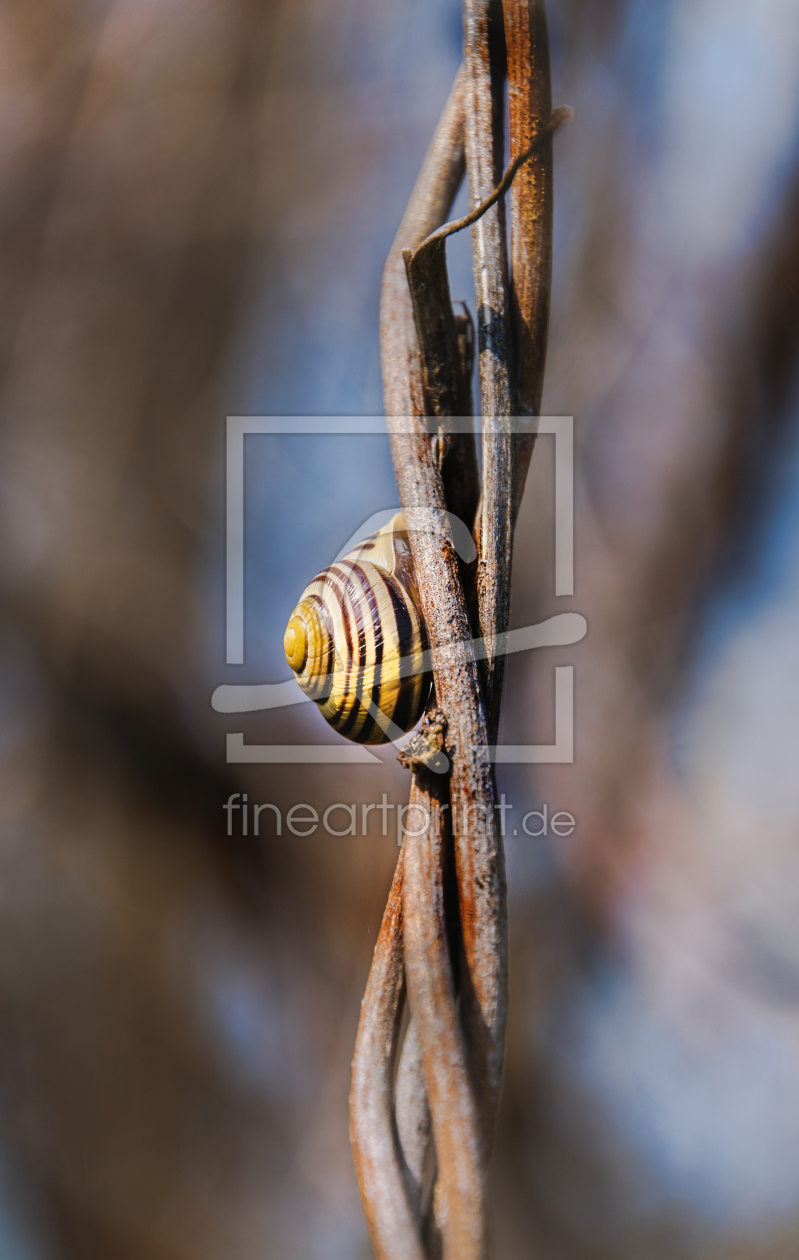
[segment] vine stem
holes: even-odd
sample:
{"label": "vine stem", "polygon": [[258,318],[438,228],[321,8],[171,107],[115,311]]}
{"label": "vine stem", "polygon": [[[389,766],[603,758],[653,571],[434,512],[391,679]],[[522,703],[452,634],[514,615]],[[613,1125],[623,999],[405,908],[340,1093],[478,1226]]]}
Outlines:
{"label": "vine stem", "polygon": [[[511,248],[511,314],[516,363],[517,404],[520,415],[539,415],[541,407],[548,338],[552,269],[553,219],[553,163],[551,134],[519,171],[510,194]],[[552,97],[548,29],[544,0],[503,0],[508,82],[509,137],[511,161],[525,149],[531,136],[540,132],[552,112]],[[534,434],[516,436],[513,499],[513,525],[517,518],[534,445]]]}
{"label": "vine stem", "polygon": [[[393,1082],[404,986],[396,987],[397,972],[404,969],[402,911],[406,838],[395,876],[362,1007],[354,1055],[350,1108],[350,1131],[362,1202],[376,1260],[414,1260],[422,1252],[422,1186],[430,1134],[430,1118],[418,1026],[406,1035],[395,1093],[404,1102],[399,1116],[394,1111]],[[381,302],[381,351],[387,416],[426,416],[427,403],[402,250],[417,245],[446,219],[465,172],[462,71],[457,77],[424,162],[384,269]],[[431,819],[429,844],[444,838],[444,821],[434,796],[418,786],[417,799]],[[475,458],[471,499],[476,503],[477,487]]]}
{"label": "vine stem", "polygon": [[[495,809],[495,782],[485,751],[497,738],[504,658],[492,649],[508,625],[513,530],[532,445],[512,433],[513,410],[539,404],[545,354],[551,263],[551,133],[569,111],[550,112],[545,19],[541,0],[504,0],[504,31],[487,0],[465,0],[465,58],[385,266],[381,299],[381,351],[392,454],[431,652],[437,709],[443,711],[450,779],[415,768],[410,800],[428,819],[422,835],[405,835],[362,1007],[353,1065],[350,1130],[364,1210],[377,1260],[485,1260],[488,1249],[486,1180],[501,1082],[507,1002],[507,933],[504,858]],[[448,421],[471,410],[471,392],[462,323],[452,314],[443,237],[472,224],[483,422],[483,482],[481,502],[474,437]],[[475,521],[478,549],[475,605],[472,574],[457,561],[448,512]],[[500,183],[505,36],[511,108],[511,165]],[[469,174],[471,214],[442,229],[466,167]],[[513,277],[509,276],[502,195],[516,173],[527,172],[514,186],[511,203]],[[491,648],[480,674],[472,636],[478,632]],[[400,1034],[406,999],[411,1021],[400,1053]],[[545,77],[534,89],[524,81],[531,73]]]}

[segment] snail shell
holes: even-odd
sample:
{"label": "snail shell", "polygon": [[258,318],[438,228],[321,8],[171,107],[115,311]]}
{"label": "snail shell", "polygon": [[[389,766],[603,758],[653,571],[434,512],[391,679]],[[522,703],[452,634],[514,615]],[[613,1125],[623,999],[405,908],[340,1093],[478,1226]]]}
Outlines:
{"label": "snail shell", "polygon": [[400,512],[386,525],[316,577],[304,591],[289,620],[284,637],[284,652],[302,690],[317,703],[323,716],[337,732],[356,742],[375,745],[391,741],[412,728],[423,714],[432,681],[424,656],[428,647],[404,519]]}

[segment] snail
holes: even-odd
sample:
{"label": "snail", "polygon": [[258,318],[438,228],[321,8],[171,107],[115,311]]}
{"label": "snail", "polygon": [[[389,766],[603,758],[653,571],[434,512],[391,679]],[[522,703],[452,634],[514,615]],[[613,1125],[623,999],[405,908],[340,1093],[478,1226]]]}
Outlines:
{"label": "snail", "polygon": [[415,726],[426,706],[431,686],[427,635],[420,607],[404,516],[399,512],[383,527],[322,572],[306,588],[288,622],[283,641],[286,657],[303,692],[315,701],[324,717],[336,731],[354,741],[375,745],[395,740]]}

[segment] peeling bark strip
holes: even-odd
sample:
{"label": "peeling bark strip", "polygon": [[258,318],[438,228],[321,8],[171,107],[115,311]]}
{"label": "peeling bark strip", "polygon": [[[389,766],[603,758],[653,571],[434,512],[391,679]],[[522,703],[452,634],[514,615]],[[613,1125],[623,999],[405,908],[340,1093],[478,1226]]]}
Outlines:
{"label": "peeling bark strip", "polygon": [[[531,449],[511,436],[509,421],[519,399],[525,408],[539,398],[545,356],[551,240],[550,136],[569,111],[550,112],[545,18],[540,0],[506,0],[505,13],[511,70],[511,164],[501,182],[503,67],[502,29],[489,26],[489,0],[465,0],[465,61],[444,111],[384,270],[381,304],[381,352],[393,458],[430,644],[435,684],[426,730],[439,732],[451,764],[450,778],[431,775],[417,755],[405,758],[414,769],[410,803],[424,808],[430,823],[422,836],[406,836],[374,955],[356,1040],[351,1096],[351,1136],[364,1211],[377,1260],[485,1260],[488,1248],[486,1181],[502,1073],[507,997],[507,936],[504,858],[496,817],[493,772],[478,751],[497,740],[503,657],[490,658],[480,679],[462,574],[452,541],[448,511],[475,525],[478,536],[478,607],[481,635],[490,645],[507,629],[513,527]],[[472,223],[484,421],[482,502],[473,435],[453,433],[448,419],[471,412],[466,321],[453,315],[446,269],[444,236]],[[530,167],[512,200],[514,283],[511,300],[501,194],[525,163]],[[464,145],[469,176],[471,212],[465,219],[442,227],[464,173]],[[406,994],[411,1016],[400,1056],[399,1037]],[[524,86],[531,73],[544,76],[546,82]]]}

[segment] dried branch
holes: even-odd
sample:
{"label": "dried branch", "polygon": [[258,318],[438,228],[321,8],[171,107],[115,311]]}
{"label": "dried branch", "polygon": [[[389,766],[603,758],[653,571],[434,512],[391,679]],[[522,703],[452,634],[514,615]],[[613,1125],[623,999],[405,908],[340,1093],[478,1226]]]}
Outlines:
{"label": "dried branch", "polygon": [[[478,752],[487,737],[464,594],[449,531],[443,478],[433,458],[425,415],[417,403],[412,414],[403,409],[393,423],[392,449],[402,505],[408,522],[420,595],[433,655],[437,702],[447,715],[453,767],[450,794],[456,846],[461,850],[457,871],[465,963],[462,974],[462,1007],[470,1011],[469,1061],[471,1090],[443,1093],[437,1074],[439,1048],[432,1031],[427,1037],[420,1023],[419,1036],[434,1128],[442,1204],[445,1253],[478,1257],[485,1247],[484,1176],[484,1135],[492,1123],[500,1080],[505,1011],[505,939],[504,908],[504,875],[493,807],[493,787],[490,769]],[[407,337],[412,329],[407,282],[399,290],[390,258],[384,283],[383,318],[387,414],[397,416],[397,397],[407,403],[412,389],[396,383],[397,360],[420,374],[417,357],[407,354]],[[448,952],[442,948],[431,955],[422,951],[406,964],[412,1012],[428,1010],[426,995],[437,993],[446,1012]],[[429,904],[419,880],[403,889],[406,935],[429,918]],[[440,852],[442,834],[432,826],[429,835],[413,842]],[[427,231],[399,238],[403,246],[413,247],[438,224],[431,224]],[[457,664],[443,663],[441,657],[451,645],[460,645]],[[463,1144],[471,1124],[470,1107],[479,1118],[479,1134]],[[402,300],[386,319],[386,296],[393,291]],[[408,226],[417,227],[421,219],[415,207]],[[424,793],[425,786],[417,777],[413,793]],[[458,1061],[455,1049],[451,1048],[451,1063]]]}
{"label": "dried branch", "polygon": [[[402,250],[415,248],[446,220],[465,173],[464,133],[464,100],[465,74],[461,69],[453,87],[385,265],[381,295],[381,360],[383,373],[386,416],[467,415],[471,412],[470,376],[463,372],[457,386],[460,391],[457,407],[445,411],[446,398],[428,394],[422,371]],[[470,434],[447,437],[446,458],[441,460],[441,471],[450,492],[449,509],[470,527],[479,498],[479,474],[475,442]]]}
{"label": "dried branch", "polygon": [[458,331],[449,288],[444,241],[436,239],[435,233],[432,246],[402,250],[406,269],[422,368],[422,376],[431,416],[442,418],[465,415],[470,404],[471,384],[463,373],[458,347]]}
{"label": "dried branch", "polygon": [[[425,415],[433,412],[433,405],[425,389],[402,250],[415,247],[446,219],[465,172],[463,95],[464,75],[462,70],[457,78],[399,228],[384,269],[381,299],[381,354],[387,415]],[[418,1037],[412,1019],[403,1049],[397,1085],[397,1098],[402,1100],[403,1121],[398,1125],[402,1155],[414,1186],[414,1201],[421,1203],[422,1179],[426,1154],[425,1134],[429,1134],[429,1113],[420,1059],[411,1050]],[[449,438],[449,449],[440,464],[447,491],[449,509],[468,524],[473,518],[479,495],[479,477],[474,437]],[[421,800],[432,818],[434,802]],[[470,389],[466,398],[467,412],[471,410]],[[469,377],[460,352],[464,379]]]}
{"label": "dried branch", "polygon": [[350,1102],[350,1135],[364,1213],[377,1260],[425,1260],[419,1229],[419,1205],[398,1156],[396,1130],[393,1117],[394,1073],[405,993],[402,922],[403,857],[401,853],[385,911],[363,1001],[354,1054]]}
{"label": "dried branch", "polygon": [[[537,150],[532,160],[525,163],[510,195],[511,247],[511,307],[516,366],[517,407],[521,415],[538,415],[540,411],[547,349],[551,282],[553,213],[552,146],[550,141]],[[509,125],[511,158],[526,148],[529,137],[539,132],[552,107],[548,32],[544,0],[503,0],[508,82]],[[515,438],[514,524],[518,514],[534,442],[534,435],[523,434]]]}
{"label": "dried branch", "polygon": [[[478,350],[483,418],[512,415],[514,410],[505,218],[503,205],[498,201],[474,224],[472,233],[474,278],[477,301]],[[490,0],[464,0],[464,60],[466,75],[466,148],[470,209],[475,210],[492,194],[500,181],[503,161],[503,81],[492,62],[496,57],[496,30],[492,31],[489,18]]]}
{"label": "dried branch", "polygon": [[519,170],[532,156],[540,152],[559,127],[574,116],[574,110],[568,106],[561,106],[553,111],[549,119],[537,132],[527,147],[514,159],[508,165],[499,183],[492,193],[474,209],[461,218],[443,225],[424,240],[415,252],[414,257],[418,257],[421,252],[435,243],[463,230],[475,223],[507,192]]}
{"label": "dried branch", "polygon": [[416,775],[410,797],[411,804],[434,805],[429,827],[421,837],[407,837],[403,891],[405,966],[413,1020],[417,1028],[425,1082],[434,1131],[440,1194],[443,1210],[441,1222],[445,1255],[477,1260],[485,1254],[486,1232],[484,1161],[479,1120],[469,1079],[451,966],[444,896],[445,845],[449,834],[445,812],[449,807],[445,786],[425,784],[426,774]]}
{"label": "dried branch", "polygon": [[[457,864],[465,965],[461,978],[461,997],[479,1017],[469,1045],[471,1077],[478,1103],[493,1107],[492,1085],[500,1079],[494,1051],[497,1024],[504,1019],[504,934],[498,931],[494,907],[501,902],[503,872],[493,809],[491,770],[481,754],[487,736],[464,594],[450,537],[442,480],[431,458],[431,444],[424,419],[411,417],[394,423],[392,447],[401,500],[410,528],[409,535],[433,660],[437,701],[448,720],[448,750],[452,764],[450,798],[456,845],[467,856]],[[433,1124],[444,1213],[444,1253],[477,1259],[484,1254],[484,1165],[482,1136],[487,1116],[480,1115],[478,1129],[474,1131],[472,1093],[457,1070],[459,1050],[454,1039],[443,1036],[448,1018],[455,1018],[448,948],[437,916],[431,929],[431,886],[443,840],[434,797],[424,797],[432,809],[428,834],[408,842],[403,900],[408,990],[413,1018],[418,1021],[423,1065]],[[443,1053],[453,1084],[446,1090],[439,1070]],[[412,799],[419,800],[427,785],[416,775]],[[450,645],[458,645],[455,664],[441,659]],[[410,879],[410,870],[420,871],[420,863],[426,874]],[[424,522],[427,528],[413,528],[416,521]]]}
{"label": "dried branch", "polygon": [[[422,1184],[430,1122],[420,1054],[413,1052],[419,1037],[411,1024],[401,1058],[396,1094],[403,1101],[401,1126],[395,1122],[391,1076],[396,1056],[403,989],[397,989],[397,968],[403,968],[402,916],[398,909],[405,860],[401,855],[385,914],[362,1009],[354,1057],[350,1104],[352,1144],[364,1211],[377,1260],[399,1260],[423,1254],[421,1238]],[[385,266],[381,299],[381,347],[387,415],[426,415],[428,402],[425,391],[401,249],[414,246],[446,219],[465,171],[463,132],[463,73],[454,85]],[[469,522],[479,494],[476,452],[471,438],[471,454],[466,440],[456,450],[460,499],[451,509]],[[420,793],[420,802],[433,818],[434,799]]]}
{"label": "dried branch", "polygon": [[[525,163],[546,162],[551,134],[570,111],[542,114],[516,149],[501,181],[503,77],[485,0],[466,0],[466,62],[451,95],[387,262],[381,300],[381,347],[392,454],[429,641],[437,706],[404,759],[414,772],[410,803],[425,810],[429,821],[423,836],[406,836],[363,1003],[353,1068],[351,1130],[364,1209],[378,1260],[444,1256],[466,1260],[484,1260],[487,1247],[486,1176],[502,1072],[507,996],[507,938],[504,858],[496,821],[494,778],[484,750],[496,738],[504,659],[495,652],[507,627],[513,526],[518,505],[511,418],[516,402],[502,195]],[[446,268],[445,237],[471,224],[473,235],[484,422],[482,507],[475,519],[479,486],[473,435],[456,432],[450,418],[470,413],[469,322],[453,313]],[[463,570],[453,546],[449,511],[475,523],[478,536],[478,610],[487,661],[481,689]],[[535,287],[550,280],[545,257],[532,284],[526,271],[514,327],[532,310],[535,318],[514,333],[525,365],[525,399],[543,370],[545,345],[530,349],[523,338],[540,332],[547,299]],[[465,129],[472,209],[463,219],[442,227],[463,174]],[[428,1231],[423,1196],[431,1123],[436,1154],[435,1225]],[[451,780],[430,774],[428,742],[434,737],[451,759]],[[402,959],[412,1017],[393,1086],[404,990]],[[547,227],[545,190],[538,176],[525,184],[539,192],[539,220]],[[518,253],[521,260],[545,255],[549,238]],[[530,208],[522,197],[513,223],[527,224]],[[447,899],[447,870],[455,866],[455,896]]]}
{"label": "dried branch", "polygon": [[464,91],[464,74],[462,70],[457,77],[423,164],[384,268],[381,297],[380,336],[386,415],[426,415],[421,371],[402,253],[403,248],[414,248],[446,219],[465,172],[463,95]]}
{"label": "dried branch", "polygon": [[[395,1090],[395,1109],[397,1133],[408,1177],[409,1192],[417,1228],[422,1227],[429,1204],[422,1200],[431,1134],[431,1121],[424,1080],[418,1027],[414,1019],[410,1019],[403,1043]],[[400,949],[405,947],[400,934]]]}
{"label": "dried branch", "polygon": [[[485,800],[493,813],[484,842],[475,844],[467,826],[454,832],[465,959],[462,1012],[469,1047],[472,1076],[480,1099],[485,1143],[490,1148],[502,1073],[506,1011],[507,960],[506,894],[502,845],[495,828],[493,772],[489,772]],[[481,636],[494,635],[497,624],[493,606],[501,596],[494,572],[487,576],[485,555],[492,556],[502,574],[502,535],[497,533],[485,497],[493,480],[512,476],[512,448],[506,420],[514,411],[504,206],[500,199],[472,226],[473,266],[477,302],[478,356],[483,418],[483,494],[476,524],[478,555],[476,583]],[[464,59],[467,76],[466,109],[466,147],[470,208],[475,211],[500,182],[503,156],[503,80],[497,65],[497,30],[491,30],[488,0],[464,0]],[[489,738],[492,731],[496,674],[503,659],[490,649],[480,675],[486,706],[483,716]],[[509,585],[509,554],[506,579]]]}
{"label": "dried branch", "polygon": [[451,298],[446,265],[445,242],[448,237],[477,222],[506,192],[520,168],[547,144],[558,127],[574,114],[570,107],[561,107],[552,114],[525,150],[510,163],[499,184],[490,195],[466,216],[446,224],[428,236],[415,249],[407,248],[402,250],[411,298],[425,390],[431,416],[439,417],[464,416],[471,404],[470,380],[464,369],[458,347],[458,325]]}
{"label": "dried branch", "polygon": [[[500,200],[472,226],[474,280],[478,304],[478,340],[483,419],[483,493],[475,532],[478,546],[477,587],[479,625],[483,637],[490,637],[506,626],[510,595],[511,539],[500,509],[504,487],[512,487],[514,474],[514,449],[508,419],[515,411],[509,289],[504,206]],[[465,0],[465,59],[468,75],[466,141],[471,210],[476,210],[498,184],[503,152],[502,76],[496,70],[498,30],[490,20],[491,0]],[[481,671],[491,735],[495,737],[504,671],[504,659],[492,652]]]}

